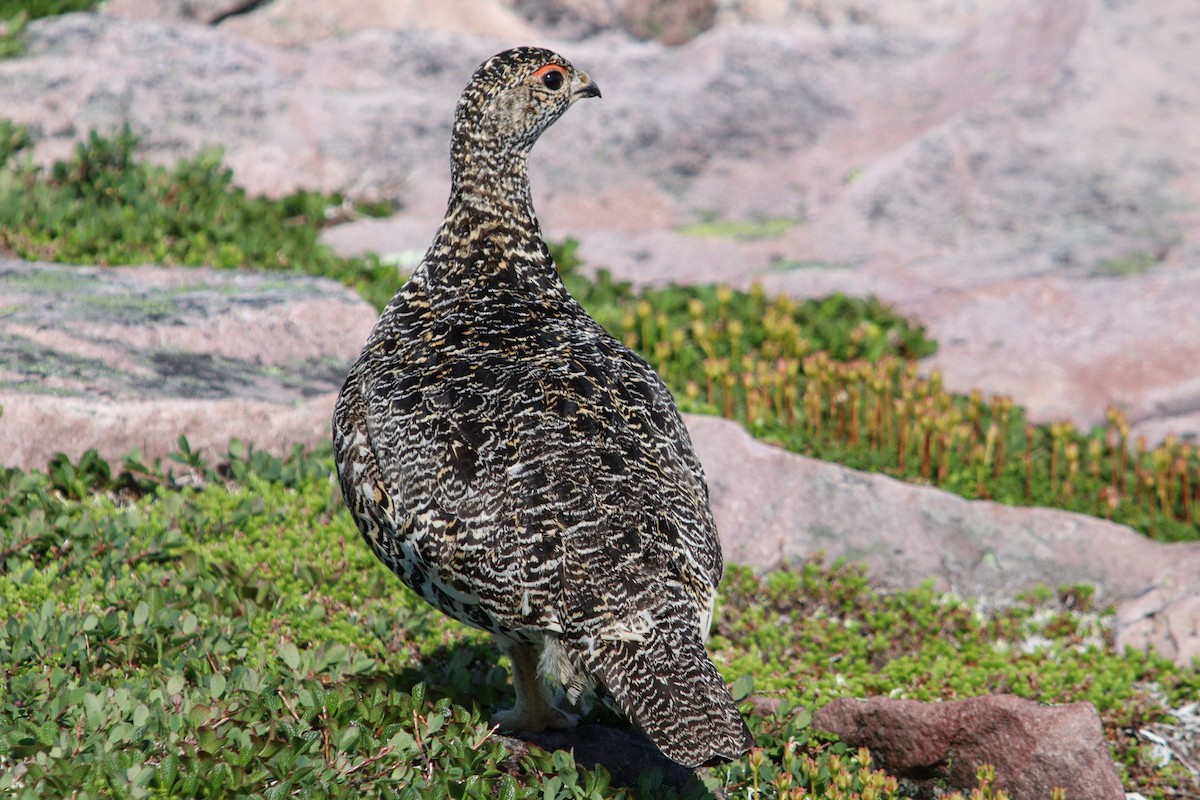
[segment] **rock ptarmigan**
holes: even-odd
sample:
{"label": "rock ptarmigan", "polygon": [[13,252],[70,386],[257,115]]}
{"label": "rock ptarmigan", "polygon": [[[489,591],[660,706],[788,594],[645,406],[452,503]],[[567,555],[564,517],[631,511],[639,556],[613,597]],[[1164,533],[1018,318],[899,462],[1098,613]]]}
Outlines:
{"label": "rock ptarmigan", "polygon": [[345,382],[333,414],[336,461],[343,494],[368,546],[411,589],[454,619],[491,632],[512,661],[516,706],[492,718],[501,729],[531,731],[573,726],[575,717],[555,704],[600,688],[670,759],[690,767],[737,758],[753,741],[704,646],[723,563],[702,469],[668,388],[645,361],[604,331],[566,291],[542,237],[531,199],[526,160],[537,138],[578,99],[601,96],[596,84],[560,56],[543,48],[516,48],[487,59],[474,73],[456,108],[451,150],[452,188],[445,218],[422,262],[385,309]]}

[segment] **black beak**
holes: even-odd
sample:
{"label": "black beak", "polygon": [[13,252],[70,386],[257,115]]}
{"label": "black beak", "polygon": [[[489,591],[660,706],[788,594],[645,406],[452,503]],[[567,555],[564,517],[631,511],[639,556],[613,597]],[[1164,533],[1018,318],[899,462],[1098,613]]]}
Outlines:
{"label": "black beak", "polygon": [[601,92],[597,84],[593,81],[589,81],[586,85],[576,91],[576,94],[582,97],[592,97],[601,98]]}

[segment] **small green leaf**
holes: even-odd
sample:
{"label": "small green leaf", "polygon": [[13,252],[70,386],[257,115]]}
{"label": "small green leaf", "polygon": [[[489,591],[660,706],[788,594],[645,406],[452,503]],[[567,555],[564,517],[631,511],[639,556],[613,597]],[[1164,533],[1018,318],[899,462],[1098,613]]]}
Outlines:
{"label": "small green leaf", "polygon": [[176,754],[172,753],[165,756],[160,762],[157,768],[156,775],[158,788],[165,790],[171,790],[178,772],[179,760]]}
{"label": "small green leaf", "polygon": [[351,725],[344,730],[338,739],[338,749],[344,751],[349,750],[355,746],[360,738],[360,729],[355,725]]}
{"label": "small green leaf", "polygon": [[224,692],[228,681],[222,673],[214,673],[211,679],[209,688],[210,696],[214,699],[219,698]]}
{"label": "small green leaf", "polygon": [[298,669],[300,664],[300,654],[295,645],[291,642],[283,642],[278,649],[278,655],[290,669],[294,671]]}
{"label": "small green leaf", "polygon": [[210,707],[201,704],[197,704],[191,708],[188,717],[192,725],[197,727],[203,725],[209,719],[210,713]]}
{"label": "small green leaf", "polygon": [[58,736],[58,727],[54,720],[46,720],[36,731],[36,736],[40,744],[48,746],[54,744]]}
{"label": "small green leaf", "polygon": [[552,763],[557,772],[575,771],[575,763],[571,752],[562,750],[555,750],[552,754]]}
{"label": "small green leaf", "polygon": [[125,771],[129,781],[135,786],[143,787],[148,785],[155,775],[155,769],[148,765],[143,764],[130,767]]}
{"label": "small green leaf", "polygon": [[135,627],[139,628],[143,627],[148,619],[150,611],[149,605],[143,601],[138,603],[134,611],[133,620]]}
{"label": "small green leaf", "polygon": [[347,660],[348,656],[348,649],[343,645],[336,643],[328,648],[324,654],[322,660],[326,666],[339,664]]}
{"label": "small green leaf", "polygon": [[806,728],[812,723],[812,712],[806,707],[800,707],[794,710],[791,720],[791,725],[796,728]]}
{"label": "small green leaf", "polygon": [[91,693],[85,695],[83,702],[89,721],[93,724],[97,724],[104,719],[103,703],[100,697]]}
{"label": "small green leaf", "polygon": [[210,727],[202,727],[196,733],[196,740],[201,750],[212,755],[216,755],[224,751],[225,742],[218,736],[217,732]]}
{"label": "small green leaf", "polygon": [[417,744],[415,738],[405,730],[398,730],[388,739],[388,744],[393,747],[398,755],[403,755],[417,751]]}
{"label": "small green leaf", "polygon": [[278,783],[268,788],[265,793],[266,800],[284,800],[290,796],[293,786],[291,781],[286,780]]}
{"label": "small green leaf", "polygon": [[261,680],[259,675],[254,669],[245,669],[242,673],[240,679],[240,688],[250,692],[258,692],[261,688]]}
{"label": "small green leaf", "polygon": [[185,679],[179,675],[172,675],[167,681],[166,686],[166,690],[169,695],[173,695],[181,693],[185,685]]}
{"label": "small green leaf", "polygon": [[734,682],[731,689],[731,693],[735,702],[740,702],[750,696],[754,690],[754,681],[752,675],[748,674],[744,674]]}
{"label": "small green leaf", "polygon": [[108,738],[109,743],[115,745],[120,745],[129,743],[131,739],[131,735],[133,731],[132,726],[124,722],[119,722],[107,728]]}

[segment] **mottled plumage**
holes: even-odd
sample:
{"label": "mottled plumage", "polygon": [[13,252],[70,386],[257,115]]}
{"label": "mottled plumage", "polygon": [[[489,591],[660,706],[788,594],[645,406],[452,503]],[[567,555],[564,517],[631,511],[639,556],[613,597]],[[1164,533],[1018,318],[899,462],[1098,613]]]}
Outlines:
{"label": "mottled plumage", "polygon": [[492,633],[512,659],[518,706],[493,718],[502,728],[532,730],[573,725],[575,717],[557,708],[544,676],[559,682],[572,702],[599,685],[669,758],[689,766],[736,758],[752,744],[749,734],[703,645],[723,564],[702,470],[669,391],[647,363],[605,332],[565,290],[544,242],[530,198],[526,159],[537,137],[578,98],[600,95],[594,82],[559,56],[541,48],[518,48],[491,58],[477,69],[457,106],[452,143],[452,190],[445,219],[422,263],[385,309],[344,385],[334,415],[334,442],[342,491],[368,545],[409,586],[446,614]]}

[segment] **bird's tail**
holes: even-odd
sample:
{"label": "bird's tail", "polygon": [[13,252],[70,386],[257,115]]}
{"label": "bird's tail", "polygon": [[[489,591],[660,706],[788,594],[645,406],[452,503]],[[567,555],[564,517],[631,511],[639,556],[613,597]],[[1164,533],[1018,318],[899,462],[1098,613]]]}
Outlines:
{"label": "bird's tail", "polygon": [[709,657],[696,629],[692,625],[654,625],[640,640],[598,638],[582,656],[586,667],[602,683],[617,705],[653,742],[669,759],[689,767],[698,767],[733,760],[744,754],[755,743],[726,686]]}

